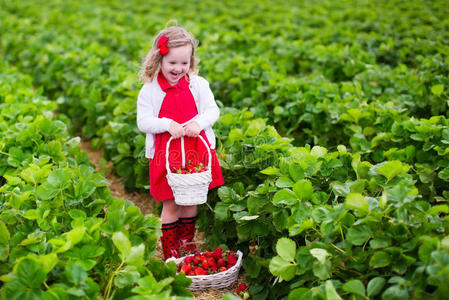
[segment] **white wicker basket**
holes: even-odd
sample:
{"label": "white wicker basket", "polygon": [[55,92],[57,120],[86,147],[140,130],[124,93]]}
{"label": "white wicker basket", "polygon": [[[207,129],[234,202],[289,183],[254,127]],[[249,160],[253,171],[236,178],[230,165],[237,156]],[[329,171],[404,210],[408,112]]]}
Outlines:
{"label": "white wicker basket", "polygon": [[[201,135],[198,136],[204,144],[208,152],[208,163],[207,170],[199,173],[181,174],[171,172],[169,165],[169,147],[173,137],[168,140],[166,147],[166,161],[167,179],[168,183],[172,189],[176,204],[184,206],[196,205],[205,203],[207,200],[208,187],[212,180],[211,167],[211,152],[208,145]],[[184,169],[185,165],[185,159],[184,138],[181,136],[181,144],[182,166]]]}
{"label": "white wicker basket", "polygon": [[[212,288],[216,289],[223,288],[230,286],[238,277],[240,268],[242,264],[242,260],[243,254],[239,249],[236,253],[238,257],[236,264],[227,270],[218,273],[206,275],[185,276],[192,279],[192,284],[188,288],[189,290],[194,291],[207,289]],[[177,259],[175,258],[170,258],[166,260],[166,262],[173,261],[178,265],[180,263],[184,260],[186,256]]]}

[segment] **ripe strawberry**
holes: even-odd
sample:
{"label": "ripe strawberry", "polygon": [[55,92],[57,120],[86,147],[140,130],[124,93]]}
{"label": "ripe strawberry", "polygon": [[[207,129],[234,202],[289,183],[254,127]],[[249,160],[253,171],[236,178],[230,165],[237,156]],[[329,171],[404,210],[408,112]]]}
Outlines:
{"label": "ripe strawberry", "polygon": [[221,258],[217,260],[217,264],[216,264],[218,268],[223,267],[226,265],[225,261]]}
{"label": "ripe strawberry", "polygon": [[199,267],[195,270],[195,274],[198,275],[208,275],[208,272],[203,269],[204,268]]}
{"label": "ripe strawberry", "polygon": [[228,255],[227,258],[227,260],[228,264],[232,266],[236,264],[237,260],[237,258],[236,257],[232,255]]}
{"label": "ripe strawberry", "polygon": [[210,266],[207,260],[203,260],[205,261],[202,261],[201,266],[203,269],[208,269]]}
{"label": "ripe strawberry", "polygon": [[213,253],[209,251],[207,251],[207,253],[206,251],[204,255],[209,258],[209,257],[213,257]]}
{"label": "ripe strawberry", "polygon": [[188,274],[191,270],[191,267],[188,265],[183,265],[181,268],[181,272],[186,273],[184,274]]}
{"label": "ripe strawberry", "polygon": [[217,260],[222,258],[223,257],[221,248],[218,248],[214,250],[213,253],[213,257]]}
{"label": "ripe strawberry", "polygon": [[216,266],[216,262],[214,258],[212,257],[208,258],[209,267],[210,266]]}
{"label": "ripe strawberry", "polygon": [[192,256],[187,256],[184,260],[184,262],[185,264],[189,264],[193,263],[194,259],[194,257]]}
{"label": "ripe strawberry", "polygon": [[218,270],[216,266],[212,266],[210,269],[211,273],[213,272],[217,272],[217,270]]}
{"label": "ripe strawberry", "polygon": [[225,271],[228,269],[224,266],[223,266],[218,269],[221,271]]}
{"label": "ripe strawberry", "polygon": [[236,290],[236,293],[239,294],[247,290],[248,288],[248,286],[244,283],[240,283],[242,284],[239,284]]}

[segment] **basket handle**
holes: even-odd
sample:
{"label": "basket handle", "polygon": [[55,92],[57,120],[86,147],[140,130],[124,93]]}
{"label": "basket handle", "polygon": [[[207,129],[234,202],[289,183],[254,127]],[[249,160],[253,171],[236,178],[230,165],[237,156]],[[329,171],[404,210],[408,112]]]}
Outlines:
{"label": "basket handle", "polygon": [[[173,173],[170,171],[169,164],[169,148],[170,144],[173,139],[173,136],[171,136],[167,143],[166,148],[166,166],[167,174]],[[208,145],[204,139],[201,135],[197,135],[204,144],[205,145],[208,152],[208,170],[212,169],[211,168],[211,162],[212,158],[210,149]],[[185,167],[185,154],[184,137],[181,137],[181,147],[182,163],[182,167]]]}

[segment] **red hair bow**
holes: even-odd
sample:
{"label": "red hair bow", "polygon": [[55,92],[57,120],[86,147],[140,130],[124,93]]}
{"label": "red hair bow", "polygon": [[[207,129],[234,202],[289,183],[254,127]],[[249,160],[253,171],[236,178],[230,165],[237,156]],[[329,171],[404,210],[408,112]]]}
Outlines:
{"label": "red hair bow", "polygon": [[159,39],[158,43],[159,53],[162,55],[164,55],[168,53],[169,51],[168,46],[167,48],[168,38],[167,36],[163,36]]}

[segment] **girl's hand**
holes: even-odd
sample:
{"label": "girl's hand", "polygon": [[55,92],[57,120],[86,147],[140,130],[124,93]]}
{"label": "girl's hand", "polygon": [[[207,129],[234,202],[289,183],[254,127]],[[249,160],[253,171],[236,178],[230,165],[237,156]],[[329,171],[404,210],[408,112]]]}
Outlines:
{"label": "girl's hand", "polygon": [[184,127],[185,131],[185,135],[191,137],[196,137],[200,134],[201,130],[201,129],[196,121],[194,121],[189,123]]}
{"label": "girl's hand", "polygon": [[172,136],[175,139],[179,138],[185,135],[185,131],[183,127],[178,123],[174,121],[173,120],[170,124],[169,132]]}

